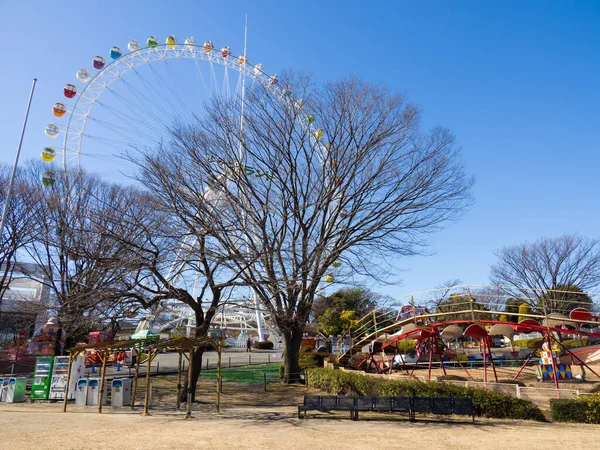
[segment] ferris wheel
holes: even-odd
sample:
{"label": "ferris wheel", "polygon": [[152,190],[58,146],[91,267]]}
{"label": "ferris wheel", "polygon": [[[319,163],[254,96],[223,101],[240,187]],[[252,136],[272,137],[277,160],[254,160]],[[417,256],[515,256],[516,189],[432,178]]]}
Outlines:
{"label": "ferris wheel", "polygon": [[[245,47],[243,53],[236,56],[229,46],[216,47],[210,39],[199,45],[192,36],[180,43],[174,35],[169,35],[162,45],[155,36],[151,36],[141,43],[135,39],[128,42],[126,52],[117,46],[112,47],[106,56],[97,55],[91,58],[91,67],[78,69],[75,75],[76,81],[65,83],[62,92],[63,98],[52,106],[54,121],[46,126],[44,133],[49,139],[62,144],[46,146],[41,153],[42,160],[51,164],[59,157],[63,171],[76,171],[90,166],[94,172],[100,172],[103,178],[127,178],[127,160],[121,156],[129,150],[157,150],[161,144],[169,139],[171,128],[174,124],[189,122],[202,115],[206,104],[213,99],[225,99],[244,94],[245,85],[259,84],[292,108],[302,108],[302,100],[293,99],[288,87],[280,84],[277,75],[267,75],[260,63],[253,64],[248,60]],[[315,122],[315,117],[308,112],[301,119],[317,147],[323,148],[324,132]],[[41,180],[45,186],[53,186],[58,178],[53,168],[42,173]],[[324,279],[327,284],[334,281],[334,272],[328,272]],[[261,170],[246,170],[260,177]],[[262,321],[257,312],[257,323]],[[333,267],[338,268],[340,263],[336,262]],[[175,261],[172,269],[181,261]],[[191,244],[183,242],[182,247]],[[240,313],[232,310],[233,315]]]}
{"label": "ferris wheel", "polygon": [[[284,90],[278,84],[277,75],[268,75],[262,68],[262,64],[251,64],[245,53],[235,56],[228,45],[218,49],[209,39],[200,45],[189,36],[181,45],[171,34],[162,45],[154,35],[147,38],[144,46],[134,39],[128,43],[126,53],[116,46],[110,48],[109,57],[95,56],[91,61],[93,69],[81,68],[76,73],[77,84],[70,82],[63,87],[64,99],[54,104],[51,109],[56,121],[47,125],[44,131],[48,138],[61,141],[62,145],[49,145],[42,150],[42,160],[52,163],[59,155],[63,170],[79,170],[84,160],[110,161],[114,166],[118,155],[131,149],[154,149],[168,137],[169,129],[174,123],[189,121],[201,115],[205,103],[214,98],[226,98],[240,94],[246,83],[259,83],[278,95],[283,95]],[[54,185],[57,175],[50,169],[42,175],[43,185]],[[114,175],[114,168],[106,165],[102,175]],[[117,165],[124,164],[122,158]]]}

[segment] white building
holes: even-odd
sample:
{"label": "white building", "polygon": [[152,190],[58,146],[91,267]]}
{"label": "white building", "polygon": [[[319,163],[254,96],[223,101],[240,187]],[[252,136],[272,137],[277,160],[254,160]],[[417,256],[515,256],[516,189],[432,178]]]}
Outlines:
{"label": "white building", "polygon": [[47,308],[49,296],[48,289],[43,282],[44,274],[39,265],[28,263],[18,263],[13,272],[12,277],[0,300],[0,341],[11,339],[22,330],[29,337],[33,334],[34,330],[42,326],[46,322],[48,317]]}

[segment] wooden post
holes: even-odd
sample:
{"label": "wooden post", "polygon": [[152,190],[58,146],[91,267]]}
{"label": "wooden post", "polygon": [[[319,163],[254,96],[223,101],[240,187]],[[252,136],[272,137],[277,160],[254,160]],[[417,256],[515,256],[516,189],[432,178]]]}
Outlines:
{"label": "wooden post", "polygon": [[266,373],[263,373],[264,385],[264,392],[267,392],[267,377]]}
{"label": "wooden post", "polygon": [[181,385],[182,362],[183,357],[182,356],[182,352],[183,351],[179,350],[178,372],[177,387],[177,408],[179,411],[180,407],[180,395],[182,386]]}
{"label": "wooden post", "polygon": [[68,397],[69,391],[69,387],[72,367],[73,357],[74,356],[70,351],[69,354],[69,363],[67,375],[67,379],[65,389],[64,401],[63,406],[63,412],[66,412],[67,408]]}
{"label": "wooden post", "polygon": [[131,408],[133,411],[135,404],[135,400],[137,392],[138,379],[139,373],[140,364],[141,350],[138,350],[138,348],[134,347],[133,351],[135,351],[136,357],[136,368],[133,388],[132,392],[131,403]]}
{"label": "wooden post", "polygon": [[221,353],[222,350],[221,343],[220,339],[217,343],[218,346],[217,351],[218,356],[217,369],[217,401],[216,405],[217,413],[220,413],[220,398],[222,391],[222,387],[221,364],[221,360],[222,362]]}
{"label": "wooden post", "polygon": [[376,313],[377,312],[373,311],[373,320],[375,336],[375,338],[376,340],[378,336],[377,331],[377,326]]}
{"label": "wooden post", "polygon": [[483,358],[484,378],[484,389],[487,389],[487,351],[486,347],[485,338],[480,342],[483,342]]}
{"label": "wooden post", "polygon": [[[548,325],[547,330],[547,335],[546,337],[549,347],[550,356],[552,363],[554,379],[555,388],[556,390],[557,398],[560,398],[560,394],[558,380],[558,374],[556,369],[557,369],[553,353],[553,347],[551,337],[551,333],[549,325]],[[546,318],[546,323],[548,324],[548,318],[547,320]]]}
{"label": "wooden post", "polygon": [[189,361],[187,375],[187,395],[186,402],[187,404],[186,419],[191,417],[191,409],[192,391],[191,384],[192,370],[194,354],[195,349],[193,347],[189,349]]}
{"label": "wooden post", "polygon": [[490,360],[494,374],[495,382],[498,383],[498,379],[495,365],[492,352],[491,351],[491,340],[488,334],[486,337],[487,346],[489,354]]}
{"label": "wooden post", "polygon": [[429,335],[431,336],[428,338],[429,344],[429,360],[428,377],[428,381],[432,380],[431,379],[431,375],[433,359],[434,346],[433,343],[433,335]]}
{"label": "wooden post", "polygon": [[475,318],[473,305],[473,301],[471,295],[470,286],[466,288],[468,289],[468,294],[470,305],[472,320],[474,322],[475,322]]}
{"label": "wooden post", "polygon": [[105,350],[102,354],[102,365],[101,374],[100,387],[98,395],[98,412],[102,414],[102,404],[104,389],[105,382],[106,362],[107,361],[110,350]]}
{"label": "wooden post", "polygon": [[148,415],[149,402],[150,398],[150,380],[151,364],[154,354],[154,350],[150,349],[148,352],[147,364],[146,377],[146,385],[145,394],[144,409],[143,414],[144,416]]}

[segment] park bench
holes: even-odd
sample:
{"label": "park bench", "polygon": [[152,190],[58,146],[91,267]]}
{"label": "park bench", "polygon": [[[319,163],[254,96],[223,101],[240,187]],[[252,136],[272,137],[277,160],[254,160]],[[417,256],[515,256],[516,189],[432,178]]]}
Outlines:
{"label": "park bench", "polygon": [[304,417],[306,417],[306,411],[315,410],[320,412],[341,411],[350,411],[350,419],[354,420],[355,406],[355,401],[354,397],[344,396],[345,397],[335,396],[327,396],[305,395],[303,405],[298,406],[298,418],[302,418],[301,412],[304,411]]}
{"label": "park bench", "polygon": [[305,395],[303,405],[298,406],[298,417],[302,419],[302,411],[306,417],[306,411],[313,410],[321,412],[342,411],[349,411],[351,420],[358,420],[360,412],[395,412],[408,413],[410,421],[415,421],[415,413],[441,415],[466,415],[471,416],[474,423],[474,414],[472,398],[434,397],[414,397],[402,396],[396,397],[380,396],[327,396]]}

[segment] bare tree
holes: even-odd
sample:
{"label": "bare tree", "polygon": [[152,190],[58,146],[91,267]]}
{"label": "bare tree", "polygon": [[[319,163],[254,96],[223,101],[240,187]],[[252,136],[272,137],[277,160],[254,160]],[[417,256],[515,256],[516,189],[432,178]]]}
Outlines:
{"label": "bare tree", "polygon": [[[10,284],[20,251],[31,242],[35,234],[36,228],[35,204],[37,200],[31,177],[31,167],[18,170],[11,197],[9,201],[5,226],[0,241],[0,308],[6,290]],[[1,165],[0,170],[0,210],[2,209],[6,200],[6,190],[11,172],[7,166]]]}
{"label": "bare tree", "polygon": [[[37,195],[41,198],[35,211],[37,223],[36,237],[27,248],[28,254],[44,273],[44,281],[50,293],[50,305],[38,305],[53,310],[57,317],[61,328],[66,334],[64,345],[68,349],[77,342],[86,338],[88,332],[103,326],[102,321],[104,317],[113,315],[115,306],[120,300],[124,287],[121,281],[127,268],[124,264],[115,261],[128,261],[127,249],[108,236],[116,216],[121,216],[128,207],[129,198],[120,188],[101,182],[98,178],[81,172],[73,173],[62,172],[53,186],[39,186]],[[58,342],[55,351],[60,352]]]}
{"label": "bare tree", "polygon": [[[195,319],[194,337],[207,337],[214,317],[221,305],[229,299],[233,289],[240,284],[238,274],[226,269],[223,253],[214,253],[212,238],[198,229],[197,225],[189,220],[189,212],[180,208],[180,203],[173,199],[168,189],[151,193],[135,192],[136,201],[121,217],[114,217],[114,223],[110,231],[111,238],[127,249],[127,253],[132,256],[125,264],[128,269],[123,281],[127,288],[122,297],[122,302],[137,304],[155,314],[161,306],[175,301],[188,306],[193,311]],[[150,187],[159,182],[164,186],[168,181],[162,177],[169,175],[162,157],[146,160],[145,170],[140,174],[140,181]],[[190,387],[193,401],[202,363],[202,349],[194,354]],[[124,264],[121,257],[115,263]],[[188,393],[182,392],[183,398]]]}
{"label": "bare tree", "polygon": [[[472,180],[465,176],[452,136],[447,130],[438,128],[426,133],[419,132],[419,112],[401,96],[391,95],[386,89],[354,79],[338,81],[316,90],[307,78],[289,78],[287,88],[274,95],[272,89],[256,84],[246,98],[243,131],[240,125],[239,102],[216,101],[196,126],[175,130],[172,143],[159,150],[168,173],[157,181],[156,190],[168,192],[201,230],[218,242],[231,267],[251,287],[282,333],[285,347],[285,379],[291,381],[299,379],[298,358],[303,332],[315,298],[334,262],[339,262],[352,273],[384,278],[389,261],[419,252],[426,235],[458,217],[470,201],[469,192]],[[214,192],[213,201],[206,201],[203,183],[210,183]]]}
{"label": "bare tree", "polygon": [[579,292],[592,290],[600,285],[600,241],[583,237],[578,235],[564,235],[557,238],[542,238],[534,242],[503,248],[496,253],[498,260],[491,268],[490,278],[492,283],[502,287],[507,294],[513,297],[522,299],[532,307],[549,313],[563,309],[557,307],[557,302],[549,301],[549,291],[560,291],[559,287],[572,286]]}

